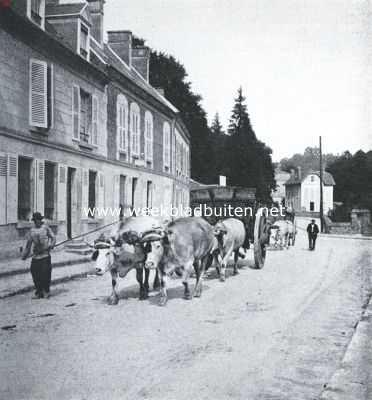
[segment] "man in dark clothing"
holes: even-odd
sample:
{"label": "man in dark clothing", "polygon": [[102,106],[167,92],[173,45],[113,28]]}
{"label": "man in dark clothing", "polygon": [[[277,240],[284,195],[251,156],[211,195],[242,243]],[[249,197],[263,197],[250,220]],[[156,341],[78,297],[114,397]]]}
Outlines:
{"label": "man in dark clothing", "polygon": [[54,248],[56,241],[56,239],[53,233],[49,227],[43,224],[43,217],[38,211],[33,214],[32,220],[34,221],[35,227],[30,230],[25,248],[22,254],[22,259],[25,260],[29,255],[33,246],[32,251],[31,272],[34,283],[36,289],[34,299],[44,298],[49,298],[50,294],[51,270],[52,270],[50,250]]}
{"label": "man in dark clothing", "polygon": [[318,233],[319,233],[319,228],[314,219],[312,219],[310,224],[308,224],[307,229],[308,236],[309,240],[309,250],[313,250],[315,249],[315,245]]}

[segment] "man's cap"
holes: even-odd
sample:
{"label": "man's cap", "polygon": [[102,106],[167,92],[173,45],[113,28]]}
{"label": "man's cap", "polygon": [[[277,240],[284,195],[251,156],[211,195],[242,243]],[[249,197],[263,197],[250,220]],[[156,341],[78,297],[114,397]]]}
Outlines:
{"label": "man's cap", "polygon": [[315,219],[311,219],[311,222],[315,222]]}
{"label": "man's cap", "polygon": [[43,220],[44,216],[39,212],[34,212],[32,217],[32,221],[38,221],[36,220],[40,221]]}

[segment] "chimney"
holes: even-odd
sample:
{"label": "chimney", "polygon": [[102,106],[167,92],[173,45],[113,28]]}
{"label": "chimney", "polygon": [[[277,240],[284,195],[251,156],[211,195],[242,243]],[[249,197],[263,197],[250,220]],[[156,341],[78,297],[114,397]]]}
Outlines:
{"label": "chimney", "polygon": [[131,68],[132,62],[132,31],[108,31],[108,44],[123,61]]}
{"label": "chimney", "polygon": [[159,87],[154,89],[158,90],[157,91],[161,96],[165,97],[165,90],[162,88]]}
{"label": "chimney", "polygon": [[140,47],[133,48],[132,51],[132,64],[133,66],[148,83],[149,81],[149,68],[150,54],[150,50],[148,47],[144,46],[138,46]]}
{"label": "chimney", "polygon": [[291,177],[295,177],[295,171],[292,167],[290,170],[290,173]]}
{"label": "chimney", "polygon": [[300,180],[302,179],[302,170],[301,166],[298,166],[297,171],[299,181]]}
{"label": "chimney", "polygon": [[91,33],[94,39],[102,46],[103,44],[103,26],[104,10],[104,6],[105,0],[87,0],[89,9],[91,15],[92,23]]}

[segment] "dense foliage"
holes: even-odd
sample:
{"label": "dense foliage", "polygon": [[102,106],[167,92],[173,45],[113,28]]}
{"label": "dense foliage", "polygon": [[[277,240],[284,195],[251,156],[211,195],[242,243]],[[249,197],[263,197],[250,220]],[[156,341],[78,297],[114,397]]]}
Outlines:
{"label": "dense foliage", "polygon": [[[283,158],[280,162],[280,166],[283,171],[289,172],[293,169],[300,167],[303,174],[307,174],[310,170],[315,171],[319,171],[320,167],[319,162],[319,147],[307,147],[303,154],[296,153],[292,157],[288,158]],[[337,156],[330,154],[323,154],[323,168],[325,168],[336,160]]]}
{"label": "dense foliage", "polygon": [[369,208],[372,212],[372,150],[366,153],[360,150],[353,155],[348,151],[344,153],[330,164],[327,168],[327,171],[333,175],[336,183],[334,194],[335,201],[339,201],[344,203],[344,208],[349,211],[355,207]]}

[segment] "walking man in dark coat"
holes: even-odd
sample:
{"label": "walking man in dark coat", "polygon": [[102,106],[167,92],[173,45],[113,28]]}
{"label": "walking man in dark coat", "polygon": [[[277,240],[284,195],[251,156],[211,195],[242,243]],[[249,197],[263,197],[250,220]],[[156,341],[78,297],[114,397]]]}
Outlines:
{"label": "walking man in dark coat", "polygon": [[55,236],[50,228],[43,223],[43,216],[38,212],[34,212],[32,218],[35,226],[30,230],[25,248],[22,254],[22,259],[25,260],[29,255],[32,250],[31,272],[36,291],[33,297],[35,299],[46,298],[50,298],[50,292],[51,272],[52,268],[51,261],[50,250],[54,248],[56,241]]}
{"label": "walking man in dark coat", "polygon": [[315,250],[315,245],[318,233],[319,233],[319,228],[314,219],[312,219],[310,224],[308,224],[307,229],[308,236],[309,242],[309,250]]}

